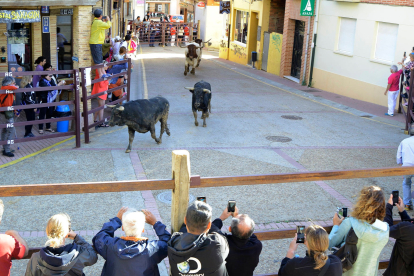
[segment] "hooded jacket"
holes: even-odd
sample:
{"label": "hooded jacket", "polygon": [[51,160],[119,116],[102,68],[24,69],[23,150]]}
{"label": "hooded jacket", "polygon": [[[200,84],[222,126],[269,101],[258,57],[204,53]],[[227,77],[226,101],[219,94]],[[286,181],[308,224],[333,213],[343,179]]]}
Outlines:
{"label": "hooded jacket", "polygon": [[148,241],[150,240],[130,241],[124,240],[114,236],[114,232],[122,226],[122,221],[116,217],[103,225],[101,231],[96,234],[92,241],[96,250],[106,261],[102,270],[101,276],[156,276],[160,275],[157,265],[167,256],[167,241],[170,239],[171,235],[166,229],[165,225],[158,221],[153,226],[159,240]]}
{"label": "hooded jacket", "polygon": [[74,243],[58,248],[53,248],[49,247],[43,248],[37,253],[33,254],[27,266],[25,276],[61,276],[66,275],[75,276],[79,276],[83,275],[83,268],[86,266],[91,266],[97,262],[97,255],[92,246],[88,243],[80,236],[76,235]]}
{"label": "hooded jacket", "polygon": [[168,243],[168,255],[170,266],[172,276],[228,276],[225,264],[226,264],[225,260],[229,253],[229,247],[225,238],[221,235],[217,233],[194,235],[190,233],[176,232]]}
{"label": "hooded jacket", "polygon": [[[306,252],[306,257],[302,258],[295,258],[291,259],[287,257],[283,258],[278,274],[280,276],[300,276],[304,275],[309,276],[318,276],[322,269],[314,269],[316,264],[313,256],[309,256]],[[330,263],[328,268],[324,276],[342,276],[342,265],[341,261],[338,256],[333,255],[329,255]]]}
{"label": "hooded jacket", "polygon": [[399,214],[401,218],[402,222],[395,225],[393,224],[392,211],[393,206],[387,202],[386,216],[384,220],[390,227],[390,237],[396,239],[391,255],[388,267],[383,275],[386,276],[398,275],[399,276],[411,276],[414,271],[411,271],[414,260],[414,224],[410,221],[411,219],[405,210]]}
{"label": "hooded jacket", "polygon": [[329,248],[336,247],[340,247],[345,243],[345,239],[351,227],[353,227],[354,231],[358,238],[357,248],[358,254],[356,262],[353,265],[352,269],[344,273],[345,276],[376,276],[378,272],[379,255],[389,240],[389,228],[388,224],[377,219],[373,224],[351,217],[349,217],[342,221],[340,226],[334,225],[329,236]]}
{"label": "hooded jacket", "polygon": [[[250,238],[246,239],[241,239],[233,235],[225,233],[224,234],[219,230],[217,232],[223,235],[226,239],[229,245],[229,253],[226,259],[226,266],[229,276],[252,276],[259,262],[259,257],[261,253],[262,249],[262,244],[253,233]],[[214,220],[212,224],[218,228],[216,229],[221,229],[223,226],[222,220],[218,218]],[[213,232],[214,230],[212,226]]]}

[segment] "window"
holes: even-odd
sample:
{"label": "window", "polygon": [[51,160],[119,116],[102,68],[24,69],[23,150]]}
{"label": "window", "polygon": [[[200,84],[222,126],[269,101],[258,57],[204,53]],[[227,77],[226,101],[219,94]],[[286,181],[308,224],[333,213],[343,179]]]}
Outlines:
{"label": "window", "polygon": [[338,44],[337,50],[344,53],[353,54],[354,46],[355,33],[356,29],[356,24],[357,20],[356,19],[346,18],[341,18],[340,21],[340,26]]}
{"label": "window", "polygon": [[248,24],[249,14],[248,12],[236,10],[236,15],[235,34],[235,38],[234,40],[245,44],[247,40],[247,36]]}
{"label": "window", "polygon": [[398,25],[394,24],[379,22],[378,25],[378,30],[376,42],[375,49],[374,59],[386,61],[393,62],[395,57],[396,48],[398,33]]}

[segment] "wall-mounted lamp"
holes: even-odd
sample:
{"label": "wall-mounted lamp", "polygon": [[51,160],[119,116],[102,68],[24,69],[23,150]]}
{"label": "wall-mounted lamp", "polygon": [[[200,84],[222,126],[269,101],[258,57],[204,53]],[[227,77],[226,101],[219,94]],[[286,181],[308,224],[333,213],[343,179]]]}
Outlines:
{"label": "wall-mounted lamp", "polygon": [[5,47],[3,47],[5,46],[1,47],[1,52],[4,54],[6,51]]}

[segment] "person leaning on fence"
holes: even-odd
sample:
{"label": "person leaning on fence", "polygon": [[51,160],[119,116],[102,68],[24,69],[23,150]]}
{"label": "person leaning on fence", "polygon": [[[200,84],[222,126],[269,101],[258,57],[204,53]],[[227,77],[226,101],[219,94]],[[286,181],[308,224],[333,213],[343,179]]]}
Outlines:
{"label": "person leaning on fence", "polygon": [[[61,275],[84,275],[83,272],[84,267],[94,265],[98,259],[97,255],[91,244],[87,242],[79,235],[72,231],[70,218],[67,214],[61,213],[53,216],[48,220],[46,228],[46,234],[48,239],[46,243],[46,247],[41,248],[39,252],[33,254],[27,265],[25,276],[38,276]],[[73,240],[73,243],[65,245],[66,238]]]}
{"label": "person leaning on fence", "polygon": [[398,95],[399,93],[399,85],[400,77],[403,72],[402,70],[398,70],[398,68],[396,65],[392,65],[390,69],[391,74],[388,79],[388,83],[385,93],[384,91],[384,95],[387,95],[388,92],[388,112],[384,115],[390,116],[394,116],[394,113]]}
{"label": "person leaning on fence", "polygon": [[231,226],[229,228],[231,234],[223,234],[227,241],[229,246],[229,254],[226,259],[226,267],[229,276],[252,276],[259,262],[259,257],[262,250],[262,244],[253,233],[255,228],[254,221],[246,214],[239,214],[237,206],[234,213],[228,212],[227,205],[223,212],[219,218],[215,220],[211,223],[218,228],[215,229],[221,229],[223,226],[223,221],[232,216]]}
{"label": "person leaning on fence", "polygon": [[[118,79],[115,78],[111,79],[109,86],[109,89],[112,89],[120,86],[123,85],[125,80],[128,80],[128,76],[126,73],[125,75],[118,77]],[[114,91],[113,90],[112,95],[111,102],[115,101],[121,98],[126,93],[123,93],[123,89],[119,89]]]}
{"label": "person leaning on fence", "polygon": [[[10,276],[10,270],[12,266],[12,259],[21,259],[27,256],[29,251],[29,248],[25,240],[21,237],[17,231],[13,230],[8,230],[4,234],[0,234],[0,276]],[[2,200],[0,200],[0,223],[1,223],[4,210],[4,205]]]}
{"label": "person leaning on fence", "polygon": [[[93,239],[94,246],[98,253],[106,260],[100,276],[128,276],[132,275],[137,276],[159,276],[158,264],[167,256],[167,242],[172,235],[166,230],[166,226],[155,218],[153,214],[147,210],[138,211],[132,208],[123,207],[119,211],[117,215],[108,222],[104,224],[101,230],[97,233]],[[141,236],[145,228],[145,222],[152,226],[159,240],[150,240]],[[125,234],[122,238],[114,237],[115,231],[121,227]]]}
{"label": "person leaning on fence", "polygon": [[328,255],[327,252],[329,245],[329,238],[328,234],[324,228],[318,225],[311,225],[305,229],[305,240],[304,244],[307,249],[306,256],[302,258],[294,256],[298,246],[297,239],[297,235],[292,239],[286,256],[282,261],[278,274],[280,276],[299,276],[303,275],[310,276],[338,276],[342,275],[342,264],[340,259],[334,255]]}
{"label": "person leaning on fence", "polygon": [[[96,66],[103,63],[102,45],[105,40],[105,30],[110,28],[112,24],[111,24],[109,16],[102,18],[102,10],[98,9],[94,11],[94,20],[91,29],[91,36],[89,41],[92,58]],[[100,77],[106,73],[102,67],[98,69]]]}
{"label": "person leaning on fence", "polygon": [[389,225],[381,220],[384,220],[386,207],[385,202],[385,197],[383,191],[378,186],[370,186],[362,189],[358,200],[353,209],[351,217],[339,219],[336,212],[333,219],[333,228],[329,235],[329,248],[336,247],[340,247],[345,244],[345,239],[352,227],[358,239],[357,248],[358,253],[357,258],[351,269],[342,274],[348,276],[376,276],[378,271],[379,257],[380,253],[387,243],[389,239]]}
{"label": "person leaning on fence", "polygon": [[[8,111],[3,111],[6,119],[6,123],[11,127],[3,128],[1,134],[1,141],[7,141],[12,140],[13,134],[15,134],[15,129],[13,125],[14,123],[14,119],[15,111],[12,110]],[[11,91],[18,89],[14,77],[6,76],[3,80],[1,90],[6,91]],[[5,94],[0,94],[0,107],[8,107],[13,106],[14,99],[15,95],[14,93],[9,93]],[[3,147],[3,155],[9,157],[15,157],[10,147],[10,143],[6,143]]]}
{"label": "person leaning on fence", "polygon": [[[22,105],[27,105],[36,104],[36,94],[33,90],[28,92],[23,92],[22,95]],[[22,88],[33,88],[32,81],[32,76],[28,75],[27,76],[23,76],[19,86]],[[30,108],[28,109],[24,109],[27,121],[34,121],[35,119],[35,115],[36,109]],[[26,125],[25,128],[25,133],[24,138],[32,137],[36,136],[32,133],[32,129],[33,125]]]}
{"label": "person leaning on fence", "polygon": [[[60,81],[56,86],[56,84],[53,79],[53,75],[52,74],[48,74],[46,75],[42,75],[40,80],[39,83],[39,87],[52,87],[64,85],[65,83],[64,81]],[[50,90],[48,91],[41,91],[39,92],[40,96],[40,99],[41,103],[49,103],[53,102],[56,98],[58,94],[58,90]],[[53,114],[54,108],[53,106],[47,107],[40,107],[39,120],[47,119],[51,118]],[[46,123],[46,127],[45,131],[47,131],[52,133],[56,132],[51,128],[51,123]],[[44,133],[43,128],[43,123],[39,123],[39,129],[38,133],[42,134]]]}
{"label": "person leaning on fence", "polygon": [[212,208],[206,203],[200,201],[196,201],[188,207],[184,221],[185,227],[183,232],[175,232],[168,243],[168,255],[171,271],[171,276],[192,275],[227,276],[225,261],[229,253],[229,247],[226,239],[220,234],[215,232],[210,234],[208,233],[212,225],[211,219],[212,215]]}
{"label": "person leaning on fence", "polygon": [[115,60],[115,56],[118,55],[119,55],[119,53],[121,45],[121,40],[119,36],[116,36],[115,41],[113,48],[113,60]]}
{"label": "person leaning on fence", "polygon": [[412,276],[414,271],[414,226],[413,221],[404,209],[404,203],[400,196],[396,205],[401,219],[401,222],[395,225],[393,221],[393,196],[391,194],[386,207],[386,216],[384,220],[390,226],[390,237],[395,239],[395,241],[387,269],[383,274],[383,276],[391,276],[395,275],[402,276]]}
{"label": "person leaning on fence", "polygon": [[[398,164],[404,167],[410,166],[414,166],[414,136],[409,137],[400,142],[397,152],[396,160]],[[414,175],[404,175],[403,178],[402,189],[403,187],[403,201],[405,205],[405,210],[413,210],[412,197],[412,192],[411,194],[412,186],[412,178]]]}
{"label": "person leaning on fence", "polygon": [[127,51],[126,47],[122,46],[121,46],[119,50],[119,53],[113,57],[115,61],[121,61],[125,59],[126,59],[127,55]]}

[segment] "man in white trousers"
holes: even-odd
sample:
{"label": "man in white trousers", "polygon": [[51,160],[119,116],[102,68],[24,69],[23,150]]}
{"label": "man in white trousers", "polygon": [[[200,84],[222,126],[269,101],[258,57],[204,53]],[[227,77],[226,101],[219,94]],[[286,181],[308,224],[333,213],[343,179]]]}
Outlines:
{"label": "man in white trousers", "polygon": [[386,96],[388,92],[388,112],[384,115],[390,116],[394,116],[394,112],[397,99],[399,91],[399,87],[400,77],[403,72],[402,69],[398,71],[398,67],[396,65],[392,65],[390,69],[391,74],[388,79],[388,85],[384,94]]}

